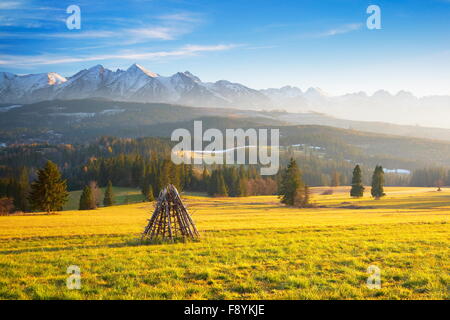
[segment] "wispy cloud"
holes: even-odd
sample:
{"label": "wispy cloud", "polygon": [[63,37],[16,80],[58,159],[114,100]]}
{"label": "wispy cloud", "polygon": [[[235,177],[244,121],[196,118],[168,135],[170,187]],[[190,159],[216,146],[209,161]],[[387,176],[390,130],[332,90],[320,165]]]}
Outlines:
{"label": "wispy cloud", "polygon": [[174,21],[193,22],[197,22],[201,21],[200,15],[195,13],[189,12],[178,12],[178,13],[162,15],[161,15],[157,17],[161,20],[170,21]]}
{"label": "wispy cloud", "polygon": [[351,32],[356,31],[362,28],[364,24],[360,23],[349,23],[351,24],[347,24],[330,29],[323,32],[315,33],[307,35],[309,37],[318,38],[335,36],[336,35],[345,34]]}
{"label": "wispy cloud", "polygon": [[[83,28],[80,31],[66,30],[62,32],[47,32],[49,31],[32,33],[21,31],[12,31],[0,33],[0,37],[12,37],[22,39],[72,39],[83,40],[95,39],[97,40],[112,39],[116,41],[120,38],[122,45],[143,43],[152,40],[174,40],[184,35],[192,32],[202,21],[198,14],[186,12],[158,16],[147,19],[154,22],[143,24],[142,19],[135,21],[128,19],[118,20],[123,27],[116,26],[109,26],[108,30],[96,29],[98,30],[87,30]],[[47,19],[39,13],[25,13],[27,12],[6,16],[8,15],[0,15],[0,25],[6,26],[37,27],[42,26],[42,22]],[[53,15],[52,18],[47,20],[58,21],[61,25],[65,25],[65,18]],[[134,26],[131,28],[123,25]]]}
{"label": "wispy cloud", "polygon": [[0,10],[10,10],[20,8],[22,6],[22,2],[18,1],[5,1],[0,3]]}
{"label": "wispy cloud", "polygon": [[32,34],[25,32],[16,32],[0,33],[0,37],[11,37],[27,39],[32,38],[50,39],[54,38],[63,39],[79,39],[77,40],[86,39],[86,40],[93,39],[97,40],[104,39],[114,40],[123,39],[120,45],[142,43],[151,40],[174,40],[187,33],[187,29],[158,26],[147,26],[145,27],[135,28],[115,30],[114,31],[108,30],[71,31],[54,33],[36,33]]}
{"label": "wispy cloud", "polygon": [[250,50],[254,50],[267,49],[271,49],[279,47],[275,45],[262,45],[260,46],[249,46],[245,47],[245,49]]}
{"label": "wispy cloud", "polygon": [[187,45],[176,50],[168,51],[139,52],[135,53],[131,52],[126,52],[114,54],[83,56],[65,56],[50,54],[31,56],[0,55],[0,65],[6,65],[14,67],[24,67],[36,65],[54,65],[59,64],[81,62],[98,61],[114,59],[121,59],[138,61],[143,60],[150,60],[162,58],[192,56],[204,52],[223,51],[235,48],[238,45],[232,44],[220,44],[218,45]]}

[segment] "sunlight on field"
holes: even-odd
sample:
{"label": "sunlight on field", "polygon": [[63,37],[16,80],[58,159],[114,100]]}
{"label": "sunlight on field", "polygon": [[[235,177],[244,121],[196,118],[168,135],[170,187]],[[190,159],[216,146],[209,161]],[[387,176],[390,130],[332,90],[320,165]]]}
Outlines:
{"label": "sunlight on field", "polygon": [[[84,298],[103,299],[293,299],[448,299],[450,279],[449,246],[450,189],[440,192],[424,188],[387,188],[388,196],[376,202],[368,196],[357,200],[349,198],[345,188],[336,189],[334,195],[319,195],[324,190],[316,188],[312,199],[318,208],[299,209],[280,206],[276,196],[264,196],[241,198],[211,198],[190,195],[184,198],[201,234],[201,242],[154,245],[142,245],[137,241],[153,209],[151,203],[140,203],[86,211],[67,211],[52,215],[39,214],[0,217],[0,299],[48,299],[57,298],[80,299]],[[71,265],[79,265],[82,275],[82,290],[67,290],[66,285],[66,268]],[[381,290],[369,290],[366,286],[368,265],[377,265],[381,270]]]}

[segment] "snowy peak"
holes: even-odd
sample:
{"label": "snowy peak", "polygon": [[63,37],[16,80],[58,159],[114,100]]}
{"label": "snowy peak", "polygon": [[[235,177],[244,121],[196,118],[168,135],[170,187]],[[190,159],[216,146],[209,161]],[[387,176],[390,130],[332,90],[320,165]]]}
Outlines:
{"label": "snowy peak", "polygon": [[375,92],[372,96],[374,98],[378,98],[380,99],[385,98],[389,98],[393,96],[387,91],[385,90],[379,90]]}
{"label": "snowy peak", "polygon": [[310,87],[305,93],[304,95],[306,96],[313,97],[326,97],[330,95],[321,89],[316,87]]}
{"label": "snowy peak", "polygon": [[128,68],[126,72],[133,74],[136,74],[143,73],[148,76],[154,78],[159,77],[159,75],[146,69],[140,65],[135,63],[136,64],[134,64]]}
{"label": "snowy peak", "polygon": [[99,64],[97,65],[96,65],[88,69],[89,72],[99,72],[99,73],[104,71],[106,69],[102,66],[104,65]]}
{"label": "snowy peak", "polygon": [[192,72],[186,71],[181,74],[183,74],[191,79],[196,82],[201,82],[200,78],[199,78],[191,73]]}
{"label": "snowy peak", "polygon": [[67,81],[68,80],[64,77],[54,72],[51,72],[47,74],[48,80],[48,84],[51,85],[58,85],[63,83]]}

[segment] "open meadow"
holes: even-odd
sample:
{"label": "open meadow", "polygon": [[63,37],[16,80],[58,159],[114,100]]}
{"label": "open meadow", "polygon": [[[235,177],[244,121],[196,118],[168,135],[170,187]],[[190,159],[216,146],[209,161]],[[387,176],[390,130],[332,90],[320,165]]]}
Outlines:
{"label": "open meadow", "polygon": [[[356,200],[349,197],[346,188],[336,189],[333,195],[321,195],[323,190],[313,188],[312,200],[318,208],[300,209],[281,206],[276,196],[263,196],[240,198],[215,198],[187,195],[183,198],[201,234],[201,240],[197,242],[166,244],[141,244],[138,239],[153,210],[151,202],[117,206],[88,211],[63,211],[54,215],[30,214],[0,217],[0,299],[449,299],[450,273],[450,190],[436,191],[430,188],[386,188],[387,196],[379,201],[372,200],[367,193],[364,198]],[[77,265],[81,271],[81,290],[70,290],[66,287],[67,267]],[[381,269],[381,289],[367,289],[367,269],[371,264]]]}

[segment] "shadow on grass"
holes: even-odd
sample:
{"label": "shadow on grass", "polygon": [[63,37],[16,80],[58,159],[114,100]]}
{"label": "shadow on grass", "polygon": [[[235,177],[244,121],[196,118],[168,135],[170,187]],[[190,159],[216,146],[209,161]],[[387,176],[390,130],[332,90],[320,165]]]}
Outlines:
{"label": "shadow on grass", "polygon": [[[58,246],[47,248],[39,247],[22,249],[0,250],[0,255],[17,254],[39,252],[48,252],[67,251],[81,249],[117,248],[119,248],[152,245],[172,244],[179,243],[192,243],[201,241],[199,240],[194,240],[179,238],[174,239],[173,241],[160,239],[151,240],[142,240],[138,237],[134,237],[136,238],[125,240],[124,242],[108,243],[99,244],[91,245],[76,244],[63,246]],[[86,239],[92,240],[92,237],[82,236],[73,236],[69,237],[63,237],[68,240],[73,239],[77,239],[81,240]],[[110,238],[119,238],[123,237],[123,235],[106,235]],[[35,237],[33,240],[42,240],[45,238]],[[54,237],[45,237],[48,238],[57,238],[61,239],[61,237],[56,236]]]}

